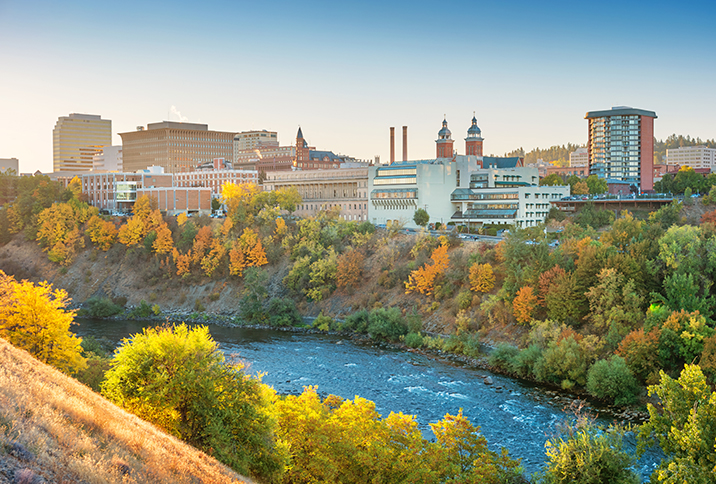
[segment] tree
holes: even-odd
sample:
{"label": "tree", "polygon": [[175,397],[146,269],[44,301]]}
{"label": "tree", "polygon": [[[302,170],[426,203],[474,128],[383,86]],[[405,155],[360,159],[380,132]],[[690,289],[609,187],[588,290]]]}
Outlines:
{"label": "tree", "polygon": [[646,404],[651,418],[642,426],[639,433],[639,448],[643,450],[647,446],[657,442],[666,455],[652,475],[651,482],[705,484],[714,482],[714,462],[716,462],[716,424],[716,393],[712,392],[699,366],[690,364],[685,366],[678,380],[672,379],[662,371],[660,384],[648,387],[649,396],[656,394],[660,400],[660,409],[650,403]]}
{"label": "tree", "polygon": [[408,279],[405,283],[406,290],[406,294],[413,292],[418,292],[425,295],[432,295],[435,280],[446,271],[449,266],[449,257],[447,253],[448,248],[447,244],[442,244],[434,250],[431,256],[432,265],[427,263],[423,266],[416,270],[411,272]]}
{"label": "tree", "polygon": [[166,254],[172,252],[174,246],[171,231],[166,223],[162,222],[162,224],[157,228],[156,233],[157,236],[152,245],[154,252],[158,254]]}
{"label": "tree", "polygon": [[302,203],[302,198],[296,187],[286,187],[278,190],[276,196],[279,207],[283,210],[293,213],[296,209],[296,207]]}
{"label": "tree", "polygon": [[579,181],[574,184],[571,190],[571,194],[576,195],[585,195],[589,194],[589,188],[586,182],[586,181],[581,180],[583,181]]}
{"label": "tree", "polygon": [[634,456],[623,449],[623,430],[617,427],[606,429],[596,427],[587,422],[579,422],[576,426],[567,428],[566,435],[555,437],[546,442],[546,451],[549,461],[538,482],[546,484],[595,484],[599,483],[622,484],[639,484],[639,477],[631,468],[635,462]]}
{"label": "tree", "polygon": [[659,362],[659,345],[660,331],[656,329],[646,333],[643,328],[639,329],[631,332],[623,339],[615,353],[624,358],[627,365],[640,382],[647,382],[655,376],[658,376]]}
{"label": "tree", "polygon": [[492,267],[489,263],[482,264],[476,263],[470,267],[469,277],[471,290],[475,292],[481,292],[485,293],[489,292],[494,288],[495,278]]}
{"label": "tree", "polygon": [[414,212],[413,222],[414,220],[415,224],[421,227],[425,227],[429,221],[429,215],[425,209],[419,208]]}
{"label": "tree", "polygon": [[562,176],[556,173],[551,174],[546,176],[540,179],[539,186],[562,186],[566,184],[564,181]]}
{"label": "tree", "polygon": [[65,309],[70,301],[65,291],[60,289],[52,290],[51,284],[45,282],[35,285],[28,281],[16,282],[14,278],[0,271],[0,337],[7,339],[10,343],[27,351],[40,360],[70,374],[84,369],[87,365],[81,354],[81,340],[70,331],[70,327],[74,322],[75,311]]}
{"label": "tree", "polygon": [[634,403],[638,394],[638,384],[633,374],[622,357],[613,354],[609,359],[604,360],[600,360],[590,367],[587,378],[587,391],[592,395],[598,398],[612,402],[618,406],[628,405]]}
{"label": "tree", "polygon": [[365,257],[361,251],[356,249],[352,249],[340,255],[338,259],[336,282],[338,288],[351,287],[356,287],[360,284],[363,268],[364,261]]}
{"label": "tree", "polygon": [[88,220],[85,232],[93,243],[101,250],[106,251],[110,249],[116,240],[118,232],[114,223],[104,220],[100,216],[95,215]]}
{"label": "tree", "polygon": [[537,305],[538,300],[534,294],[531,286],[524,286],[518,290],[517,294],[513,301],[513,311],[517,321],[524,324],[531,321],[533,312]]}
{"label": "tree", "polygon": [[589,194],[596,195],[605,193],[608,189],[608,185],[606,179],[600,178],[596,175],[589,175],[585,181],[589,190]]}
{"label": "tree", "polygon": [[193,259],[192,257],[191,250],[185,254],[181,254],[175,247],[173,250],[173,259],[177,269],[177,275],[181,277],[189,276],[190,272],[190,264]]}
{"label": "tree", "polygon": [[147,328],[131,337],[116,351],[102,388],[103,395],[132,413],[161,427],[170,433],[199,448],[238,471],[271,480],[279,476],[283,470],[284,457],[273,436],[274,425],[267,414],[271,391],[258,380],[245,375],[240,365],[233,365],[226,361],[216,342],[212,339],[206,326],[192,328],[182,325]]}
{"label": "tree", "polygon": [[118,235],[118,240],[123,244],[130,247],[139,244],[143,237],[144,227],[143,221],[136,217],[132,217],[125,224],[120,227]]}

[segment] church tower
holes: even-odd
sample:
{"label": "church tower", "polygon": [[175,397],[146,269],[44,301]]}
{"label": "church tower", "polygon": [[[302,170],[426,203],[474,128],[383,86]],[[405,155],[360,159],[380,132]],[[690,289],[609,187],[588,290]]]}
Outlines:
{"label": "church tower", "polygon": [[304,138],[302,132],[301,128],[299,126],[296,138],[296,157],[294,163],[294,167],[305,167],[305,163],[309,161],[310,153],[309,147]]}
{"label": "church tower", "polygon": [[467,138],[465,138],[466,146],[466,155],[471,155],[479,157],[483,157],[483,139],[481,136],[481,130],[477,125],[477,121],[474,115],[472,119],[472,124],[467,133]]}
{"label": "church tower", "polygon": [[442,122],[442,129],[438,133],[438,138],[436,141],[436,152],[437,150],[436,158],[453,158],[453,144],[454,142],[451,138],[451,133],[448,127],[446,119]]}

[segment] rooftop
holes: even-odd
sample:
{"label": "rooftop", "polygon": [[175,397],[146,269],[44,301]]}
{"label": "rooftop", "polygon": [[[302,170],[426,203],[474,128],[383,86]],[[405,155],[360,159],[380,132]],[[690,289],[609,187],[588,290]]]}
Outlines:
{"label": "rooftop", "polygon": [[655,112],[630,107],[626,106],[618,106],[608,110],[586,112],[585,119],[614,116],[630,115],[649,116],[647,117],[658,118]]}

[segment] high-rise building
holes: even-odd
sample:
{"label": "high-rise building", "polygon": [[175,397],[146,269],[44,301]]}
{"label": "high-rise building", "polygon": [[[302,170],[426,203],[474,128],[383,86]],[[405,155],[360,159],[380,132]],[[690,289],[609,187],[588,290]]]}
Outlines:
{"label": "high-rise building", "polygon": [[640,191],[653,190],[654,119],[658,117],[655,112],[620,106],[610,110],[587,112],[585,116],[589,123],[588,138],[589,173],[603,179],[625,182],[638,187]]}
{"label": "high-rise building", "polygon": [[120,172],[123,170],[122,159],[122,145],[117,145],[115,146],[108,146],[102,147],[98,153],[94,156],[93,163],[93,171],[98,172]]}
{"label": "high-rise building", "polygon": [[93,167],[93,159],[103,146],[111,145],[111,120],[101,119],[102,116],[73,113],[66,117],[59,117],[53,131],[53,172],[80,171],[91,171]]}
{"label": "high-rise building", "polygon": [[570,167],[576,168],[579,167],[587,167],[589,163],[589,156],[587,148],[579,148],[570,154]]}
{"label": "high-rise building", "polygon": [[141,126],[135,131],[120,134],[122,141],[123,171],[130,172],[145,169],[150,166],[162,166],[167,173],[177,173],[193,171],[200,165],[209,162],[216,158],[232,159],[234,137],[236,133],[230,132],[210,131],[207,124],[200,124],[165,121],[164,122],[148,124],[146,129]]}

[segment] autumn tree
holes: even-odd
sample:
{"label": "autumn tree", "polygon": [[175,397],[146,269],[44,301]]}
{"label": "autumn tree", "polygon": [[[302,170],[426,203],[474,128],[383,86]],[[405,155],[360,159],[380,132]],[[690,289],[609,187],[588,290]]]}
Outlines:
{"label": "autumn tree", "polygon": [[481,292],[485,293],[489,292],[494,288],[495,278],[492,267],[489,263],[482,264],[476,263],[470,267],[469,277],[471,290],[475,292]]}
{"label": "autumn tree", "polygon": [[101,250],[106,251],[110,249],[117,239],[118,231],[114,223],[110,221],[104,220],[99,216],[95,215],[87,222],[85,232],[93,243]]}
{"label": "autumn tree", "polygon": [[432,264],[428,263],[414,271],[409,275],[408,281],[405,282],[406,294],[413,292],[417,292],[426,295],[431,295],[433,291],[436,279],[444,273],[449,266],[449,257],[447,253],[448,248],[448,244],[442,244],[432,251],[431,259]]}
{"label": "autumn tree", "polygon": [[60,289],[52,290],[52,284],[43,282],[36,285],[28,281],[17,282],[0,270],[0,335],[14,345],[26,350],[40,360],[68,373],[74,373],[87,367],[86,360],[82,357],[81,340],[69,330],[74,321],[75,311],[65,309],[70,301],[65,291]]}
{"label": "autumn tree", "polygon": [[361,251],[354,249],[346,252],[338,257],[337,274],[336,279],[337,287],[341,288],[348,287],[356,287],[360,284],[363,268],[364,261],[365,257]]}
{"label": "autumn tree", "polygon": [[513,301],[513,312],[517,321],[524,324],[530,322],[532,319],[532,315],[537,305],[538,300],[534,294],[531,286],[524,286],[518,290],[517,294]]}
{"label": "autumn tree", "polygon": [[241,366],[228,363],[205,325],[192,328],[182,325],[146,328],[125,341],[115,354],[105,380],[101,386],[103,395],[118,405],[206,452],[239,472],[255,476],[271,483],[280,476],[283,469],[284,457],[273,435],[274,423],[267,413],[272,391],[258,380],[247,376]]}
{"label": "autumn tree", "polygon": [[175,247],[173,250],[173,258],[175,265],[177,269],[177,275],[181,277],[189,276],[190,272],[190,268],[192,257],[191,250],[185,254],[181,254]]}
{"label": "autumn tree", "polygon": [[550,290],[551,285],[558,276],[565,276],[565,270],[558,265],[557,265],[539,275],[538,283],[539,291],[538,300],[541,305],[545,307],[545,299]]}
{"label": "autumn tree", "polygon": [[192,249],[193,257],[193,263],[200,264],[206,253],[211,247],[213,238],[211,228],[208,226],[204,226],[197,232],[194,238]]}
{"label": "autumn tree", "polygon": [[642,327],[631,332],[624,337],[615,353],[624,358],[627,365],[631,370],[640,382],[656,383],[658,380],[658,371],[660,367],[659,360],[659,347],[660,329],[655,329],[646,333]]}
{"label": "autumn tree", "polygon": [[162,255],[172,252],[174,246],[173,242],[172,233],[168,226],[164,221],[159,226],[156,231],[157,236],[153,243],[152,247],[155,253]]}
{"label": "autumn tree", "polygon": [[142,241],[144,229],[144,225],[143,221],[135,217],[131,217],[127,222],[127,223],[121,226],[118,232],[118,238],[119,242],[129,247],[137,245]]}

